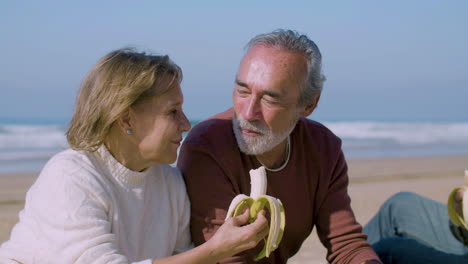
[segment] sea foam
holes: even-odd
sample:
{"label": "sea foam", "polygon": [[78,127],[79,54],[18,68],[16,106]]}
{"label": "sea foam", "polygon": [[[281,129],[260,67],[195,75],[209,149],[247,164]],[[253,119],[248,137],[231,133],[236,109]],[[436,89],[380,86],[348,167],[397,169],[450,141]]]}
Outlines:
{"label": "sea foam", "polygon": [[373,122],[324,122],[326,126],[344,140],[373,140],[392,141],[399,144],[406,145],[423,145],[428,144],[451,143],[457,144],[462,143],[468,144],[468,123],[395,123]]}
{"label": "sea foam", "polygon": [[[323,122],[329,129],[342,139],[345,155],[352,158],[433,155],[445,155],[468,154],[468,122],[440,123],[402,123],[380,122]],[[59,125],[5,125],[0,125],[0,172],[11,171],[38,171],[50,157],[68,147],[65,134],[67,127]]]}

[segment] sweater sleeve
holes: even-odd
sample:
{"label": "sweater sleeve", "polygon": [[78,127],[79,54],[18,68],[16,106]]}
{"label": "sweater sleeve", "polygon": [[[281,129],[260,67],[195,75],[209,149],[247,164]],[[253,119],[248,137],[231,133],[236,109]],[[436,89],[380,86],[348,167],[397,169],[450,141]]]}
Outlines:
{"label": "sweater sleeve", "polygon": [[367,237],[361,232],[362,228],[357,222],[350,206],[350,198],[347,192],[348,183],[347,166],[342,152],[340,151],[332,173],[331,179],[327,195],[318,212],[317,230],[320,240],[328,250],[327,259],[330,263],[337,264],[343,264],[348,263],[357,264],[365,262],[367,260],[380,260],[366,241]]}
{"label": "sweater sleeve", "polygon": [[[95,171],[88,171],[82,168],[72,160],[59,159],[49,163],[44,169],[36,182],[27,193],[25,209],[20,216],[20,223],[13,229],[9,243],[6,247],[10,247],[15,252],[24,252],[20,247],[27,247],[31,254],[27,255],[20,254],[11,257],[23,263],[80,263],[125,264],[129,263],[128,259],[120,253],[115,243],[116,239],[111,230],[111,224],[109,220],[110,200],[101,184],[96,178]],[[152,260],[146,260],[138,263],[150,264]]]}

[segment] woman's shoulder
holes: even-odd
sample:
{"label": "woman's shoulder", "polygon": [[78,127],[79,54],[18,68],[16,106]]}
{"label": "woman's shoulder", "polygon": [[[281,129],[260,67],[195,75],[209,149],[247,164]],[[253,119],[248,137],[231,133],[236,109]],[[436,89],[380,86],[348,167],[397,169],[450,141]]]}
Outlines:
{"label": "woman's shoulder", "polygon": [[37,182],[44,184],[52,183],[59,184],[63,184],[64,186],[80,184],[81,185],[88,185],[92,188],[102,188],[100,173],[95,163],[92,158],[92,153],[85,151],[79,151],[68,149],[54,155],[46,164],[39,175]]}
{"label": "woman's shoulder", "polygon": [[85,168],[90,168],[95,167],[90,159],[89,154],[85,151],[78,151],[71,149],[67,149],[56,154],[47,162],[43,169],[43,170],[53,170],[58,169],[72,171],[79,170]]}
{"label": "woman's shoulder", "polygon": [[[28,208],[43,208],[48,205],[60,208],[64,207],[79,208],[85,204],[89,204],[93,203],[107,210],[108,209],[109,193],[104,180],[105,177],[101,177],[99,170],[93,164],[91,157],[92,154],[85,151],[77,151],[69,149],[56,154],[47,162],[36,181],[31,187],[27,194],[26,201]],[[67,211],[64,208],[59,210]]]}

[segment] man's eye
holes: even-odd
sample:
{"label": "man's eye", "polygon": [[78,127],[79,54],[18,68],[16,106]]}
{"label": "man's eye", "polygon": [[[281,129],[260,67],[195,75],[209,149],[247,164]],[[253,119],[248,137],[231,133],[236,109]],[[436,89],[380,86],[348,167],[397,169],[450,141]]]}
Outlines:
{"label": "man's eye", "polygon": [[248,94],[249,93],[245,90],[244,90],[239,89],[237,90],[239,94],[244,95]]}
{"label": "man's eye", "polygon": [[269,104],[274,105],[278,104],[279,103],[275,101],[264,97],[262,98],[263,100],[264,101]]}

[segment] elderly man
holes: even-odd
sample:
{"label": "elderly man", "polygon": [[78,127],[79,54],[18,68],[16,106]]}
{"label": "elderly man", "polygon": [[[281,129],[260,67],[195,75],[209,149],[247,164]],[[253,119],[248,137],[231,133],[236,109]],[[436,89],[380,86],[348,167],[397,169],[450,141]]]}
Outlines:
{"label": "elderly man", "polygon": [[[250,193],[249,170],[262,166],[266,167],[268,180],[267,194],[279,198],[285,207],[286,226],[281,244],[269,257],[262,259],[258,263],[284,263],[298,251],[315,226],[321,241],[328,250],[327,260],[331,263],[381,263],[366,241],[366,236],[361,233],[361,227],[356,221],[350,206],[350,199],[347,192],[348,180],[346,162],[342,152],[340,139],[324,126],[306,118],[316,108],[325,78],[321,72],[321,55],[315,43],[305,36],[290,30],[280,30],[257,36],[250,41],[237,73],[233,93],[234,107],[210,118],[194,127],[185,140],[181,150],[178,165],[184,175],[192,205],[191,218],[192,240],[198,245],[211,238],[225,218],[232,199],[237,195]],[[258,251],[252,250],[223,261],[223,263],[251,263]]]}

